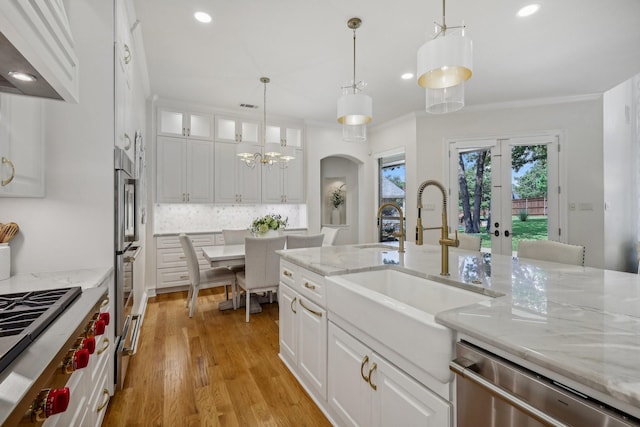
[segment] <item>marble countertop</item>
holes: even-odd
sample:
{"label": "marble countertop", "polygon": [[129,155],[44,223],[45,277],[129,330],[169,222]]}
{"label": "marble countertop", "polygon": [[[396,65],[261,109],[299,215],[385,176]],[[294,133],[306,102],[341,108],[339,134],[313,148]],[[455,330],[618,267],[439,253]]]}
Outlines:
{"label": "marble countertop", "polygon": [[[475,342],[487,344],[492,350],[514,356],[516,361],[605,402],[640,419],[640,282],[640,275],[593,268],[522,259],[450,249],[450,279],[472,287],[479,292],[504,295],[485,302],[438,313],[436,321],[458,332],[459,336],[468,337]],[[399,254],[397,250],[366,245],[339,246],[281,251],[282,258],[326,276],[383,268],[393,268],[423,277],[440,276],[440,247],[431,245],[417,246],[413,243],[406,243],[406,254]]]}
{"label": "marble countertop", "polygon": [[[218,234],[222,233],[222,229],[218,230],[210,230],[196,231],[192,231],[184,232],[187,234],[195,234],[193,235],[202,234]],[[155,237],[176,236],[184,231],[176,231],[174,232],[156,232],[152,235]],[[286,228],[284,232],[289,232],[306,231],[308,228]]]}
{"label": "marble countertop", "polygon": [[4,423],[27,397],[33,393],[32,388],[49,364],[53,360],[73,331],[78,327],[94,304],[102,298],[108,292],[107,285],[113,281],[109,278],[113,273],[113,267],[103,267],[59,272],[20,274],[12,276],[8,279],[0,281],[0,295],[17,292],[52,289],[79,286],[84,290],[77,299],[50,325],[5,369],[0,374],[0,426]]}

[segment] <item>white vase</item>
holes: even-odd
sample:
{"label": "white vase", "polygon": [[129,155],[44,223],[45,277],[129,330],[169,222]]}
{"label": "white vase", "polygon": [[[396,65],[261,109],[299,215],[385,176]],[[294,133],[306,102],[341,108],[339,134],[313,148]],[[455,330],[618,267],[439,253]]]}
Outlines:
{"label": "white vase", "polygon": [[331,224],[337,225],[341,223],[340,218],[340,209],[335,207],[334,207],[331,213]]}
{"label": "white vase", "polygon": [[0,280],[4,280],[10,278],[10,267],[11,263],[10,254],[10,248],[7,242],[0,244]]}
{"label": "white vase", "polygon": [[279,230],[275,230],[269,229],[267,232],[263,233],[256,233],[256,237],[278,237],[280,234]]}

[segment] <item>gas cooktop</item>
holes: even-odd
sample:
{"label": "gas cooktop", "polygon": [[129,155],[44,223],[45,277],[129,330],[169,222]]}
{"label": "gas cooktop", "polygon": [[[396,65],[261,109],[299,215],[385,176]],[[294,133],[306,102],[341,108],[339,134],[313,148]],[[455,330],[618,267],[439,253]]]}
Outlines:
{"label": "gas cooktop", "polygon": [[16,357],[36,339],[38,335],[62,313],[82,292],[81,287],[71,287],[48,290],[31,291],[0,295],[0,373],[4,370]]}

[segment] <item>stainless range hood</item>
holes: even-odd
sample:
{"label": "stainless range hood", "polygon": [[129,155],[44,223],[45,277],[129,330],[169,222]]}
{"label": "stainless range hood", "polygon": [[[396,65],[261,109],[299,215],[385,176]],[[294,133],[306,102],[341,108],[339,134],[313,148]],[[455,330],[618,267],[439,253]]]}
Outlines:
{"label": "stainless range hood", "polygon": [[[69,23],[62,0],[23,1],[19,0],[0,0],[0,92],[25,95],[74,102],[78,102],[79,87],[78,83],[79,66]],[[32,81],[22,81],[13,77],[12,73],[25,73],[33,77]]]}

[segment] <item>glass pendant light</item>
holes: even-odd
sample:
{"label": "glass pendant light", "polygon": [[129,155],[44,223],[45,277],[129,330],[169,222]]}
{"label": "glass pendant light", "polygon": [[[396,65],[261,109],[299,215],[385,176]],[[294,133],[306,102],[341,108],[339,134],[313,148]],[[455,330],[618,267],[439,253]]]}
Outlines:
{"label": "glass pendant light", "polygon": [[366,141],[366,126],[372,119],[372,98],[362,92],[365,86],[365,82],[358,82],[356,79],[356,30],[360,27],[362,22],[360,18],[352,18],[347,21],[347,27],[353,30],[353,79],[350,85],[343,87],[343,95],[338,99],[337,108],[337,121],[343,125],[343,141]]}
{"label": "glass pendant light", "polygon": [[464,93],[464,83],[472,76],[472,40],[465,35],[465,26],[447,27],[445,15],[445,0],[443,0],[442,7],[443,11],[442,24],[435,23],[436,27],[436,33],[432,40],[428,41],[418,50],[417,59],[417,76],[418,84],[426,89],[426,111],[430,113],[439,114],[451,112],[461,109],[465,106]]}

